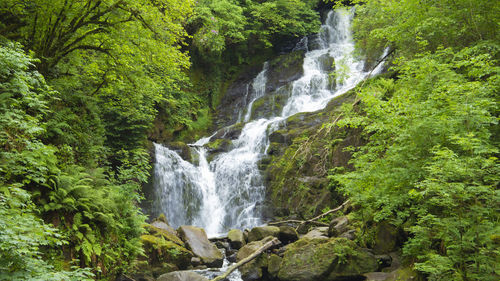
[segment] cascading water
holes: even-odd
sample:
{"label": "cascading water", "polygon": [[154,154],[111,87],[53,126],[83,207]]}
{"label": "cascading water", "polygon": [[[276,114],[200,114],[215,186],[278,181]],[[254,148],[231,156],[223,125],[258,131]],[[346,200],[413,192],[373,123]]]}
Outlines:
{"label": "cascading water", "polygon": [[[354,48],[349,28],[353,12],[341,11],[330,11],[317,39],[317,48],[306,52],[303,65],[304,75],[299,79],[294,81],[287,101],[280,115],[251,121],[252,107],[255,100],[265,95],[268,67],[265,63],[262,72],[253,80],[252,91],[243,121],[247,122],[243,128],[239,138],[233,141],[231,150],[217,155],[208,163],[206,156],[206,149],[202,146],[210,141],[210,137],[201,139],[193,145],[193,152],[198,159],[197,165],[185,161],[176,152],[155,143],[156,154],[155,175],[156,207],[164,213],[172,226],[176,227],[183,224],[193,224],[204,228],[209,236],[215,236],[232,228],[246,228],[262,224],[261,213],[257,206],[263,202],[265,190],[257,163],[264,154],[269,143],[268,137],[287,117],[300,112],[309,112],[323,109],[332,98],[346,92],[370,74],[363,72],[363,62],[355,60],[351,55]],[[324,61],[325,57],[331,57],[336,66],[336,75],[332,76]],[[375,74],[380,71],[380,67],[371,72]]]}

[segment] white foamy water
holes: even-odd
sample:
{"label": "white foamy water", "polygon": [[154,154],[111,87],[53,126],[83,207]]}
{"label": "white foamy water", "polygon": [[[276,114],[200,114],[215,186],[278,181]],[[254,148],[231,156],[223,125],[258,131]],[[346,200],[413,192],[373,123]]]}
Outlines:
{"label": "white foamy water", "polygon": [[[216,236],[234,228],[244,229],[262,224],[261,206],[264,199],[265,189],[258,165],[269,144],[268,136],[288,117],[300,112],[310,112],[323,109],[331,99],[346,92],[354,87],[369,74],[362,71],[364,63],[353,58],[352,53],[354,46],[350,31],[350,23],[352,19],[352,12],[344,11],[331,11],[320,31],[318,49],[306,51],[303,67],[304,73],[301,78],[293,82],[288,99],[280,115],[251,121],[252,106],[255,101],[266,94],[266,87],[268,71],[267,62],[252,84],[252,93],[245,93],[250,100],[243,117],[241,112],[239,120],[246,122],[239,137],[232,142],[232,148],[227,152],[217,154],[209,163],[206,149],[202,146],[210,142],[210,137],[202,138],[193,145],[192,153],[198,160],[196,165],[183,160],[176,152],[155,143],[156,157],[154,180],[156,196],[155,208],[164,213],[172,226],[176,227],[185,224],[193,224],[204,228],[209,236]],[[324,62],[329,57],[334,59],[337,76],[332,77]],[[375,75],[381,68],[380,66],[371,73]]]}

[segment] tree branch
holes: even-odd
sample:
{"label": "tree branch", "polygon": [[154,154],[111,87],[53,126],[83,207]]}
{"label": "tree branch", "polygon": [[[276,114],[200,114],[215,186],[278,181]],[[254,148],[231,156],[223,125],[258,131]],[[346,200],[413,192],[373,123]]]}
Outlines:
{"label": "tree branch", "polygon": [[274,238],[274,239],[268,242],[254,252],[249,256],[230,267],[225,273],[209,281],[220,281],[224,280],[235,270],[241,266],[251,261],[260,255],[260,254],[273,246],[277,245],[281,242],[276,238]]}

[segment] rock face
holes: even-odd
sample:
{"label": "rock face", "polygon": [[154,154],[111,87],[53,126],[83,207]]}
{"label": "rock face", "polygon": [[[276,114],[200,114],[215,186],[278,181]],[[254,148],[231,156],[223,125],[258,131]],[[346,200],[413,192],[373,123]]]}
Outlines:
{"label": "rock face", "polygon": [[278,275],[279,280],[284,281],[308,281],[321,280],[325,281],[344,280],[356,280],[356,278],[362,278],[361,274],[373,271],[377,269],[377,262],[374,256],[357,247],[352,241],[342,238],[316,239],[302,238],[296,242],[288,245],[283,258]]}
{"label": "rock face", "polygon": [[273,208],[274,217],[292,217],[311,218],[321,213],[324,208],[332,208],[339,205],[344,200],[327,178],[328,171],[336,167],[348,167],[351,153],[344,149],[349,146],[360,146],[365,142],[357,129],[322,126],[325,124],[332,124],[337,119],[341,112],[341,105],[345,103],[353,103],[355,99],[355,92],[351,91],[330,101],[325,109],[316,112],[302,113],[289,117],[271,136],[267,156],[261,160],[262,168],[268,195],[266,204]]}
{"label": "rock face", "polygon": [[[228,87],[226,92],[217,108],[217,118],[215,118],[216,127],[221,128],[236,123],[238,120],[241,110],[247,107],[251,100],[252,86],[253,80],[262,69],[262,65],[258,65],[250,68],[244,72],[232,83]],[[303,68],[302,68],[305,52],[303,51],[297,51],[284,54],[269,61],[269,67],[267,72],[266,95],[277,90],[284,85],[299,78],[303,75]]]}
{"label": "rock face", "polygon": [[157,280],[158,281],[208,281],[208,279],[194,272],[188,271],[177,271],[175,272],[167,273],[160,276]]}
{"label": "rock face", "polygon": [[252,228],[248,235],[248,240],[249,242],[262,240],[263,239],[269,236],[278,237],[278,236],[280,232],[280,228],[275,226],[264,226],[260,227],[256,227]]}
{"label": "rock face", "polygon": [[223,258],[222,253],[218,250],[216,246],[209,241],[205,232],[204,229],[193,226],[181,226],[178,230],[179,235],[186,244],[189,249],[197,256],[201,259],[202,263],[210,267],[221,267],[223,263]]}
{"label": "rock face", "polygon": [[228,239],[230,242],[231,247],[235,249],[239,249],[246,244],[244,236],[242,231],[238,229],[233,229],[228,232]]}

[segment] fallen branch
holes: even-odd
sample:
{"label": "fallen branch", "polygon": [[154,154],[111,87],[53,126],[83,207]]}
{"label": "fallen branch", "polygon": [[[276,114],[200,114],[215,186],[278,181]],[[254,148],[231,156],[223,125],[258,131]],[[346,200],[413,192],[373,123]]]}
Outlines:
{"label": "fallen branch", "polygon": [[249,256],[240,261],[232,266],[223,274],[211,280],[212,281],[221,281],[225,279],[235,270],[241,266],[251,261],[260,255],[260,254],[273,246],[277,245],[281,242],[276,238],[274,238],[274,239],[268,242],[254,252]]}
{"label": "fallen branch", "polygon": [[349,203],[349,200],[346,200],[343,204],[322,214],[308,220],[290,220],[274,222],[268,223],[268,225],[277,225],[289,223],[297,223],[299,224],[296,229],[305,224],[313,224],[327,226],[330,224],[316,221],[330,214],[338,211],[344,207],[345,205]]}

